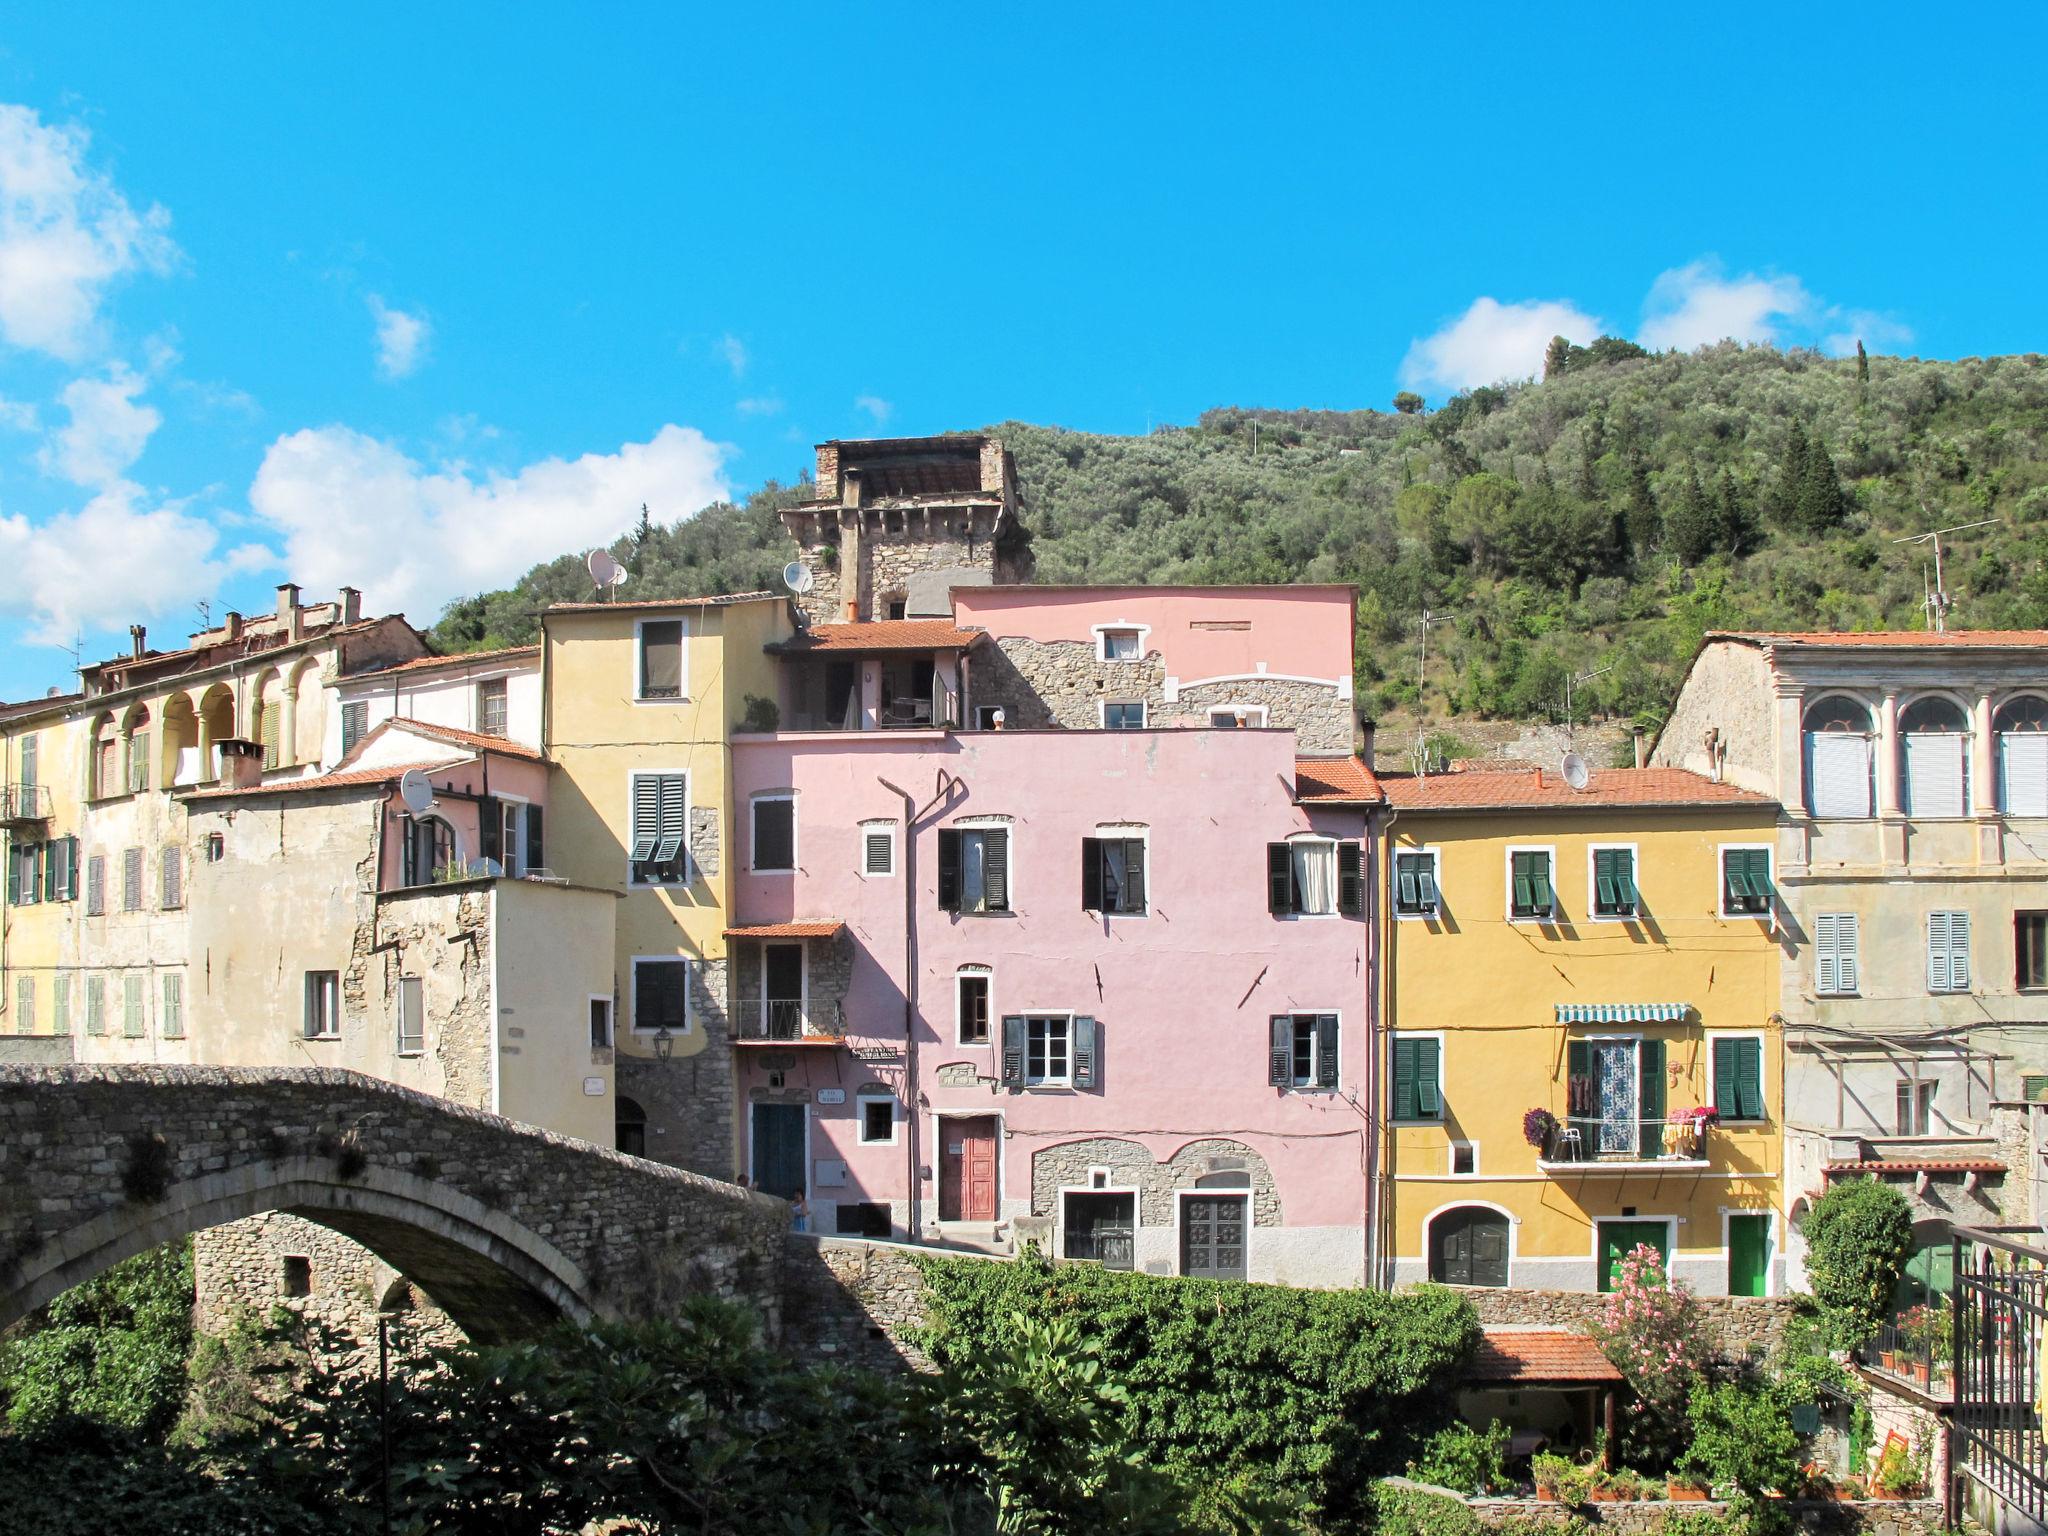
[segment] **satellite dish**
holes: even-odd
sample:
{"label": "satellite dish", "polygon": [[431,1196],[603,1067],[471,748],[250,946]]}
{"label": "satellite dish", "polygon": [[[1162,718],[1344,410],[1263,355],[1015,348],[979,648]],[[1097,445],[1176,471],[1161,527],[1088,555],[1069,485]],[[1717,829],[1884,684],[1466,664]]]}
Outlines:
{"label": "satellite dish", "polygon": [[586,558],[586,567],[594,582],[600,589],[615,585],[623,570],[619,563],[606,549],[598,548],[590,551]]}
{"label": "satellite dish", "polygon": [[1585,757],[1575,752],[1567,752],[1564,756],[1561,765],[1561,774],[1567,785],[1574,791],[1583,791],[1590,781],[1590,769]]}
{"label": "satellite dish", "polygon": [[783,568],[782,577],[785,584],[791,591],[800,595],[808,593],[814,585],[814,577],[809,568],[799,561],[792,561]]}
{"label": "satellite dish", "polygon": [[481,863],[480,867],[484,876],[495,879],[501,877],[504,872],[502,864],[496,858],[485,858]]}
{"label": "satellite dish", "polygon": [[400,779],[399,790],[401,799],[409,812],[416,816],[425,814],[434,804],[434,791],[426,774],[417,768],[407,770]]}

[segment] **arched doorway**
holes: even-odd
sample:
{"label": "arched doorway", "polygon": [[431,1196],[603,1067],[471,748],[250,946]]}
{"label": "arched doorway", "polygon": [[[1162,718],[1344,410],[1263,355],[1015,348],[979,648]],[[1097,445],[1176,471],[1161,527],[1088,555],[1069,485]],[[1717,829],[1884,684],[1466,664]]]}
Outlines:
{"label": "arched doorway", "polygon": [[620,1094],[615,1102],[615,1148],[621,1153],[637,1157],[646,1157],[647,1121],[646,1113],[636,1100]]}
{"label": "arched doorway", "polygon": [[1502,1287],[1508,1285],[1510,1222],[1505,1214],[1487,1206],[1463,1206],[1440,1212],[1429,1226],[1429,1276],[1433,1282],[1452,1285]]}

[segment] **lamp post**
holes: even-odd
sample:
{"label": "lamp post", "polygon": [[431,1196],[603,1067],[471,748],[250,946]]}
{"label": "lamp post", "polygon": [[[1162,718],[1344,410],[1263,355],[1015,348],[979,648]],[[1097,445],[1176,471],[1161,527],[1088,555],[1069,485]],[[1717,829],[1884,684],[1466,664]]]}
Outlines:
{"label": "lamp post", "polygon": [[674,1036],[665,1025],[657,1029],[653,1037],[653,1044],[656,1057],[661,1063],[666,1063],[671,1059],[674,1046]]}

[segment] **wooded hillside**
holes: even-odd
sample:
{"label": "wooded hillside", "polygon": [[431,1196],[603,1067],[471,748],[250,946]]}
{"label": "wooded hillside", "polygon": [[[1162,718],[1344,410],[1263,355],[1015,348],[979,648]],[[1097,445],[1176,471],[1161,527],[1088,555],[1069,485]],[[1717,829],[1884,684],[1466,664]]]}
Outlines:
{"label": "wooded hillside", "polygon": [[[1609,338],[1589,348],[1553,346],[1544,382],[1471,391],[1438,409],[1352,412],[1213,409],[1194,426],[1120,438],[1012,422],[995,428],[1016,452],[1038,580],[1057,582],[1352,582],[1361,588],[1357,650],[1361,699],[1391,720],[1456,716],[1562,718],[1566,676],[1610,669],[1577,691],[1578,710],[1656,720],[1704,629],[1920,627],[1929,548],[1890,541],[1952,524],[1998,519],[1943,542],[1955,627],[2048,627],[2048,359],[2033,355],[1952,362],[1849,358],[1726,344],[1689,355],[1651,355]],[[772,588],[790,549],[775,510],[807,492],[801,484],[768,488],[667,527],[646,524],[613,548],[633,571],[632,597]],[[530,639],[546,602],[590,595],[578,550],[533,570],[513,588],[453,604],[434,634],[450,650]],[[1424,608],[1431,614],[1427,679],[1417,688],[1418,645]]]}

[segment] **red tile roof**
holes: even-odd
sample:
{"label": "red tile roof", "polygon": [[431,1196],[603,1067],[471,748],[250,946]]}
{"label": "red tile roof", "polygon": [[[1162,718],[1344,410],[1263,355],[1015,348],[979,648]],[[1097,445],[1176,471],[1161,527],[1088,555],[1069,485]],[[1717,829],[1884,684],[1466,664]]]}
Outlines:
{"label": "red tile roof", "polygon": [[1593,1338],[1562,1330],[1485,1329],[1465,1376],[1467,1382],[1509,1382],[1529,1385],[1600,1384],[1621,1382],[1622,1374],[1601,1352]]}
{"label": "red tile roof", "polygon": [[787,600],[787,595],[768,592],[742,593],[609,602],[583,602],[550,604],[542,615],[571,612],[596,612],[614,610],[644,610],[673,608],[725,606],[764,600]]}
{"label": "red tile roof", "polygon": [[341,681],[346,682],[366,677],[492,662],[501,662],[540,654],[541,648],[538,644],[447,655],[425,656],[387,666],[369,668],[346,675]]}
{"label": "red tile roof", "polygon": [[545,760],[539,751],[504,738],[402,717],[393,717],[383,724],[467,748],[539,762]]}
{"label": "red tile roof", "polygon": [[1794,645],[1831,648],[1867,649],[1872,648],[2048,648],[2048,630],[1955,630],[1943,632],[1919,631],[1889,632],[1762,632],[1710,631],[1705,640],[1728,640],[1761,645]]}
{"label": "red tile roof", "polygon": [[958,628],[951,620],[926,618],[845,623],[819,624],[789,640],[769,645],[766,649],[777,654],[807,654],[827,651],[858,652],[929,651],[943,649],[966,649],[984,636],[982,630]]}
{"label": "red tile roof", "polygon": [[1497,772],[1471,770],[1423,777],[1407,774],[1379,776],[1387,802],[1400,810],[1449,811],[1534,808],[1566,810],[1582,809],[1735,806],[1763,809],[1777,804],[1768,796],[1682,769],[1662,768],[1593,770],[1586,790],[1574,791],[1553,771],[1527,769]]}
{"label": "red tile roof", "polygon": [[723,930],[727,938],[774,938],[819,939],[836,937],[845,927],[844,921],[836,920],[798,921],[730,927]]}
{"label": "red tile roof", "polygon": [[1295,765],[1297,799],[1304,802],[1327,801],[1346,803],[1381,800],[1383,796],[1379,782],[1370,767],[1356,757],[1340,758],[1297,758]]}
{"label": "red tile roof", "polygon": [[456,765],[444,761],[435,763],[399,764],[369,769],[338,772],[314,777],[264,783],[246,787],[215,787],[188,792],[183,798],[190,800],[290,793],[315,793],[338,789],[370,787],[395,783],[412,767],[428,773],[441,771]]}
{"label": "red tile roof", "polygon": [[2002,1174],[2008,1171],[2003,1163],[1989,1159],[1956,1159],[1869,1158],[1833,1161],[1826,1165],[1827,1175],[1858,1172],[1888,1173],[1965,1173]]}

